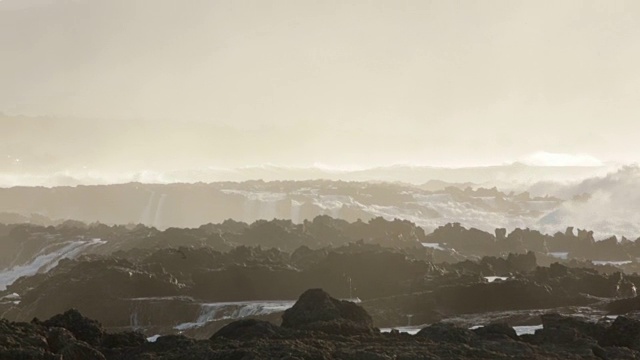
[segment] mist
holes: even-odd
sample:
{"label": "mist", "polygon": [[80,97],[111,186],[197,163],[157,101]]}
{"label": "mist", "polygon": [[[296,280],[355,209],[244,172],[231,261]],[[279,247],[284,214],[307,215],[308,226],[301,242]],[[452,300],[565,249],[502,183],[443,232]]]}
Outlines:
{"label": "mist", "polygon": [[[483,5],[429,2],[346,4],[342,2],[252,1],[225,2],[193,1],[187,5],[172,1],[35,1],[7,0],[0,2],[0,110],[11,116],[41,116],[39,122],[62,128],[61,119],[74,119],[78,125],[60,137],[78,152],[88,151],[99,166],[117,166],[106,162],[111,158],[120,165],[167,164],[167,147],[173,147],[190,156],[193,167],[240,167],[250,165],[309,166],[318,163],[336,167],[374,167],[401,163],[449,167],[494,165],[513,162],[544,152],[590,157],[600,162],[636,162],[639,104],[640,78],[634,68],[640,59],[638,3],[621,1],[606,7],[597,2],[495,2]],[[26,147],[38,147],[36,140],[21,134]],[[103,131],[108,143],[88,143]]]}
{"label": "mist", "polygon": [[266,0],[0,0],[0,359],[98,359],[102,360],[249,359],[607,359],[640,359],[640,141],[640,1],[598,1]]}

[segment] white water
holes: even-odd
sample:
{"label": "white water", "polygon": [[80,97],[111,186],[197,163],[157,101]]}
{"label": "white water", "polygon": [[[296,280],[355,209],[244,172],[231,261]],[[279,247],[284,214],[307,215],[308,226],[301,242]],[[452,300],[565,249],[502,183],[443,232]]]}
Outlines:
{"label": "white water", "polygon": [[18,305],[20,302],[20,296],[16,293],[12,293],[5,296],[1,297],[0,298],[0,304],[4,304],[11,303],[15,305]]}
{"label": "white water", "polygon": [[71,241],[62,243],[63,247],[55,251],[47,253],[48,247],[41,250],[31,262],[23,265],[15,266],[0,271],[0,291],[4,290],[17,279],[24,276],[31,276],[40,273],[45,273],[52,269],[63,259],[70,259],[75,257],[89,248],[106,243],[106,242],[100,239],[91,239],[93,240]]}
{"label": "white water", "polygon": [[443,251],[447,251],[446,249],[442,247],[439,243],[435,243],[423,242],[424,243],[420,243],[426,248],[429,248]]}
{"label": "white water", "polygon": [[397,330],[402,333],[407,333],[413,335],[417,334],[419,331],[425,327],[429,326],[429,324],[421,324],[423,325],[409,326],[395,327],[385,328],[381,328],[380,331],[384,333],[389,332],[394,329]]}
{"label": "white water", "polygon": [[505,281],[509,279],[509,277],[493,276],[487,276],[483,277],[487,280],[487,282],[491,283],[497,280],[501,281]]}
{"label": "white water", "polygon": [[254,192],[239,190],[223,189],[220,191],[226,194],[240,195],[245,198],[243,205],[243,219],[238,219],[238,220],[251,222],[260,219],[268,220],[281,217],[278,213],[277,208],[279,202],[287,200],[287,194],[283,193],[259,192]]}
{"label": "white water", "polygon": [[288,300],[286,301],[258,301],[236,302],[226,302],[202,304],[199,316],[194,322],[189,322],[180,324],[173,328],[181,331],[194,328],[201,327],[210,322],[219,320],[232,319],[238,319],[250,316],[260,316],[283,311],[293,306],[295,301]]}
{"label": "white water", "polygon": [[594,261],[596,260],[592,261],[593,265],[608,265],[619,266],[629,264],[633,262],[629,260],[627,261]]}
{"label": "white water", "polygon": [[[409,326],[390,328],[382,328],[380,332],[389,332],[393,329],[397,329],[399,331],[403,333],[407,333],[413,335],[417,334],[420,330],[430,325],[428,324],[422,324],[424,325],[413,326]],[[534,325],[532,326],[514,326],[513,328],[518,336],[526,334],[534,334],[537,329],[542,329],[542,325]],[[470,326],[470,330],[476,329],[481,327],[484,325]]]}
{"label": "white water", "polygon": [[536,330],[542,329],[544,325],[531,325],[527,326],[515,326],[513,327],[516,332],[518,336],[526,334],[534,334]]}

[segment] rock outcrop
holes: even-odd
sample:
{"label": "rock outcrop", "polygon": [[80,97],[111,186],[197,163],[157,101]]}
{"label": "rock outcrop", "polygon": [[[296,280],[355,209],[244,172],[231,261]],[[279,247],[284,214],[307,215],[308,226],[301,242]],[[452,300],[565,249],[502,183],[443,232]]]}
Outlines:
{"label": "rock outcrop", "polygon": [[303,293],[293,307],[285,311],[282,317],[282,327],[303,330],[301,329],[335,332],[340,332],[347,331],[351,334],[364,332],[365,333],[373,331],[373,321],[371,317],[363,308],[352,302],[334,299],[327,293],[321,289],[311,289]]}
{"label": "rock outcrop", "polygon": [[[542,315],[543,328],[532,335],[518,336],[512,327],[503,323],[492,324],[472,330],[445,323],[438,323],[425,327],[413,336],[396,331],[381,333],[372,329],[371,317],[359,305],[335,299],[320,289],[312,289],[302,295],[295,306],[284,316],[283,327],[262,321],[244,319],[234,322],[219,330],[211,339],[198,341],[181,335],[162,336],[150,343],[137,333],[106,333],[100,323],[86,318],[73,309],[48,320],[19,323],[0,320],[0,359],[67,360],[101,360],[238,359],[378,359],[382,360],[401,359],[514,359],[632,359],[640,357],[640,321],[620,316],[611,324],[600,322],[596,323],[557,314]],[[370,328],[369,332],[352,332],[353,328]],[[333,331],[326,330],[333,325]]]}

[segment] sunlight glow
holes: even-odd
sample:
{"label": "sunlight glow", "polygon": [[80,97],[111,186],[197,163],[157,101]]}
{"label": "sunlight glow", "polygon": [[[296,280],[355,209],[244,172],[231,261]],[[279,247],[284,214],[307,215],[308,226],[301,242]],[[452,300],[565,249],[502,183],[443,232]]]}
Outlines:
{"label": "sunlight glow", "polygon": [[540,151],[525,157],[522,162],[528,165],[537,166],[602,166],[603,164],[600,160],[590,155],[586,154],[551,153],[551,152]]}

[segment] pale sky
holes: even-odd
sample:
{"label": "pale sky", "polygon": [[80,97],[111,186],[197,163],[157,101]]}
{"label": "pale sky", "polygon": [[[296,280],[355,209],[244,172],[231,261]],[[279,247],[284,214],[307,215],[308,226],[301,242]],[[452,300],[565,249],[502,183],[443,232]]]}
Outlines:
{"label": "pale sky", "polygon": [[197,122],[248,129],[274,129],[298,138],[292,148],[283,137],[274,137],[272,145],[294,155],[252,159],[256,162],[318,163],[340,165],[407,163],[450,165],[492,164],[521,159],[539,159],[541,153],[560,153],[591,161],[638,161],[640,120],[640,1],[329,1],[294,0],[286,1],[50,0],[5,0],[0,3],[0,112],[16,114],[87,118],[96,121],[136,119],[187,123]]}

